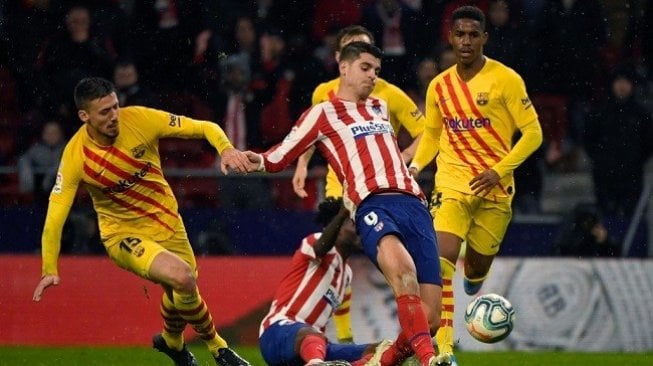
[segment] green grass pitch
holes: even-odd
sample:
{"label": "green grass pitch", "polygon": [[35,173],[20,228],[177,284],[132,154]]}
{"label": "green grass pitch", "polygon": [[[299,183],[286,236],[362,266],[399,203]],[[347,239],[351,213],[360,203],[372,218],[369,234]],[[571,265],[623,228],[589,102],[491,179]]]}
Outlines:
{"label": "green grass pitch", "polygon": [[[164,355],[152,349],[141,347],[99,347],[95,348],[85,347],[24,347],[2,346],[0,350],[0,366],[68,366],[72,365],[101,366],[135,365],[142,366],[172,366],[172,362]],[[548,366],[552,365],[563,366],[636,366],[653,365],[653,353],[626,354],[622,353],[581,353],[559,352],[461,352],[457,355],[460,366],[501,366],[505,365],[524,366]],[[253,366],[265,366],[257,347],[235,347],[240,354],[251,362]],[[194,344],[190,347],[202,366],[215,365],[204,346],[200,344]]]}

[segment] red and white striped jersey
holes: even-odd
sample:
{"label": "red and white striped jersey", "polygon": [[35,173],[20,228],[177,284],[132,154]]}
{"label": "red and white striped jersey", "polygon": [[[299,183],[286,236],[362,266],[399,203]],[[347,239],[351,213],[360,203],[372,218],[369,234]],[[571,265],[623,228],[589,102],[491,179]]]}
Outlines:
{"label": "red and white striped jersey", "polygon": [[288,320],[302,322],[314,327],[318,331],[324,332],[327,323],[333,313],[344,300],[347,288],[351,285],[352,271],[334,247],[322,258],[316,258],[314,246],[321,233],[314,233],[303,239],[299,249],[293,255],[291,267],[282,280],[277,290],[269,311],[260,325],[259,336],[270,325],[280,320]]}
{"label": "red and white striped jersey", "polygon": [[263,154],[263,163],[266,171],[275,172],[282,170],[312,145],[318,148],[343,183],[343,196],[357,207],[368,195],[381,191],[391,191],[404,192],[425,199],[418,184],[411,176],[403,159],[389,120],[386,102],[380,99],[370,97],[364,102],[351,102],[334,97],[328,101],[315,105],[304,113],[283,141]]}

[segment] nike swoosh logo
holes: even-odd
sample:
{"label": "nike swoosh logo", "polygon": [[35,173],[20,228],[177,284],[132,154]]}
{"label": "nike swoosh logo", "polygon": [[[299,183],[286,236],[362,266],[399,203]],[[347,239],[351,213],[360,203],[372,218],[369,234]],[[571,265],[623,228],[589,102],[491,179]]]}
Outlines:
{"label": "nike swoosh logo", "polygon": [[107,168],[103,168],[103,169],[96,173],[95,173],[94,177],[98,177],[104,173],[106,169]]}

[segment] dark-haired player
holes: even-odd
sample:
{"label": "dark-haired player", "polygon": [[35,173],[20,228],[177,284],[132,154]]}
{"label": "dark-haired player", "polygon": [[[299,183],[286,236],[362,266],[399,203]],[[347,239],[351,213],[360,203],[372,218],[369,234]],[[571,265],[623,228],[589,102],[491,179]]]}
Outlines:
{"label": "dark-haired player", "polygon": [[438,328],[441,303],[441,282],[436,239],[423,193],[415,180],[409,173],[396,141],[385,101],[370,96],[380,71],[382,51],[366,42],[351,42],[341,50],[339,65],[340,86],[336,95],[306,111],[281,143],[262,154],[246,151],[250,163],[249,170],[277,172],[285,168],[309,147],[316,146],[343,183],[343,202],[350,212],[362,241],[365,254],[380,269],[394,293],[397,306],[398,320],[401,330],[394,344],[383,353],[380,360],[382,365],[396,364],[401,358],[414,353],[422,366],[435,365],[435,353],[430,334]]}
{"label": "dark-haired player", "polygon": [[[385,101],[387,105],[390,124],[392,125],[395,135],[399,133],[400,129],[404,128],[413,139],[412,143],[401,152],[405,161],[409,162],[413,157],[421,134],[423,130],[424,116],[411,98],[399,88],[383,79],[378,77],[371,95]],[[338,49],[335,55],[336,61],[339,61],[342,48],[353,41],[364,42],[374,45],[374,39],[372,33],[364,27],[359,25],[351,25],[340,30],[337,36]],[[296,194],[301,197],[306,197],[307,193],[304,189],[307,172],[308,163],[315,149],[310,149],[298,159],[293,179],[293,188]],[[327,101],[335,95],[341,83],[341,78],[336,78],[318,85],[312,94],[312,106]],[[342,185],[333,170],[329,168],[326,179],[325,192],[325,197],[342,197]]]}
{"label": "dark-haired player", "polygon": [[360,239],[346,209],[342,206],[342,199],[330,199],[320,203],[316,221],[325,228],[322,232],[309,235],[303,239],[299,247],[293,254],[291,267],[282,280],[277,290],[269,311],[261,323],[259,336],[261,352],[266,363],[271,366],[281,365],[292,366],[313,365],[335,360],[354,361],[360,359],[366,354],[372,354],[375,350],[375,344],[334,344],[328,341],[324,333],[328,321],[344,301],[347,290],[351,287],[352,271],[347,261],[351,254],[362,250]]}
{"label": "dark-haired player", "polygon": [[[488,273],[512,217],[511,204],[514,193],[513,171],[542,143],[542,133],[537,114],[527,94],[523,80],[515,71],[483,55],[483,47],[488,37],[485,27],[485,18],[482,11],[472,6],[463,6],[453,12],[449,39],[456,57],[456,64],[435,77],[429,85],[426,98],[426,119],[425,130],[411,165],[411,173],[415,175],[438,154],[435,187],[432,197],[432,212],[439,245],[443,285],[443,302],[441,322],[436,338],[439,350],[438,365],[456,365],[453,355],[453,321],[454,305],[452,281],[462,241],[466,240],[464,291],[470,295],[477,293]],[[512,146],[513,136],[518,129],[523,136]]]}
{"label": "dark-haired player", "polygon": [[198,289],[196,261],[172,191],[162,172],[158,144],[160,138],[170,137],[205,139],[221,154],[221,170],[226,174],[229,169],[243,171],[248,160],[242,152],[234,148],[221,128],[216,123],[196,120],[162,111],[138,106],[120,108],[114,84],[101,78],[84,78],[76,85],[74,95],[79,117],[83,124],[65,147],[51,194],[42,236],[42,254],[43,262],[41,279],[34,292],[33,301],[40,301],[46,288],[60,283],[57,264],[61,243],[62,228],[71,208],[79,185],[83,183],[91,197],[98,216],[101,239],[110,258],[119,266],[143,278],[162,285],[164,289],[160,309],[164,330],[153,337],[153,347],[173,359],[176,366],[193,366],[199,364],[185,345],[183,334],[186,325],[190,325],[205,343],[219,366],[248,366],[249,364],[229,348],[225,340],[218,335],[211,314]]}

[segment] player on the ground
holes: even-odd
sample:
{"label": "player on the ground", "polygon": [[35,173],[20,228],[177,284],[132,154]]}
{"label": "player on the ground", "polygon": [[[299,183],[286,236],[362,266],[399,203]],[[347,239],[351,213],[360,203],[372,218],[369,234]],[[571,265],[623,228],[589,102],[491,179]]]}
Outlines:
{"label": "player on the ground", "polygon": [[329,319],[344,300],[346,291],[351,287],[352,271],[347,261],[351,254],[363,250],[353,222],[348,217],[349,213],[342,204],[342,199],[331,198],[324,201],[319,206],[316,222],[324,226],[324,230],[320,233],[311,234],[303,239],[300,246],[293,255],[291,267],[282,280],[277,290],[269,311],[261,323],[259,336],[261,352],[266,363],[271,366],[281,365],[292,366],[312,365],[335,360],[353,361],[361,359],[365,354],[374,354],[376,344],[334,344],[329,342],[324,332]]}
{"label": "player on the ground", "polygon": [[282,170],[307,149],[315,144],[344,184],[343,201],[351,213],[362,241],[365,254],[380,269],[394,292],[401,331],[395,342],[381,357],[381,365],[392,365],[414,352],[421,365],[435,365],[435,353],[429,334],[437,329],[441,304],[441,284],[437,244],[429,213],[424,203],[425,198],[418,184],[410,174],[402,157],[389,119],[386,102],[370,96],[380,71],[382,53],[377,47],[364,42],[352,42],[343,48],[339,60],[340,88],[334,97],[307,110],[281,143],[262,154],[246,152],[250,161],[249,170],[275,172]]}
{"label": "player on the ground", "polygon": [[186,347],[182,333],[188,323],[206,343],[217,364],[223,366],[245,366],[249,364],[228,347],[227,342],[218,335],[208,308],[198,291],[196,261],[172,191],[163,175],[158,148],[158,139],[166,137],[205,139],[221,154],[221,169],[226,174],[229,169],[244,171],[248,160],[242,152],[234,148],[221,128],[216,123],[196,120],[163,111],[136,106],[120,108],[114,85],[109,81],[99,78],[85,78],[76,85],[74,95],[79,117],[84,123],[65,147],[51,195],[42,236],[42,277],[34,292],[33,301],[40,301],[46,288],[60,283],[57,264],[61,243],[62,228],[71,208],[79,185],[83,183],[91,197],[97,214],[102,241],[110,258],[119,266],[143,278],[162,285],[164,289],[160,309],[163,320],[163,331],[153,337],[153,347],[172,358],[177,366],[199,365],[194,356]]}
{"label": "player on the ground", "polygon": [[[411,173],[415,175],[439,153],[436,161],[437,169],[431,207],[439,245],[443,284],[443,305],[440,326],[436,338],[439,351],[438,365],[456,365],[453,355],[453,323],[454,303],[452,281],[462,241],[467,241],[464,265],[464,287],[467,294],[472,295],[478,292],[489,271],[512,216],[511,203],[514,193],[513,171],[542,143],[542,133],[537,114],[527,94],[523,80],[515,71],[483,55],[483,46],[487,40],[484,14],[477,7],[465,6],[454,10],[449,38],[456,55],[456,64],[438,75],[430,83],[426,98],[426,119],[425,130],[411,165]],[[517,129],[523,135],[513,147],[511,142]]]}
{"label": "player on the ground", "polygon": [[[396,136],[403,127],[413,139],[412,143],[401,152],[405,162],[410,162],[413,157],[421,134],[423,130],[424,116],[411,98],[398,87],[378,77],[371,95],[379,99],[384,100],[387,105],[390,123]],[[373,44],[374,40],[372,33],[364,27],[357,25],[351,25],[339,31],[336,42],[338,46],[335,56],[336,61],[339,61],[342,48],[351,42],[358,41]],[[300,197],[304,198],[309,195],[304,189],[308,164],[314,152],[313,147],[301,155],[297,162],[292,182],[295,193]],[[336,94],[342,78],[337,78],[316,86],[312,96],[312,106],[327,101]],[[329,166],[326,178],[325,197],[343,197],[342,185],[334,171]],[[346,338],[346,330],[338,326],[339,338]]]}

